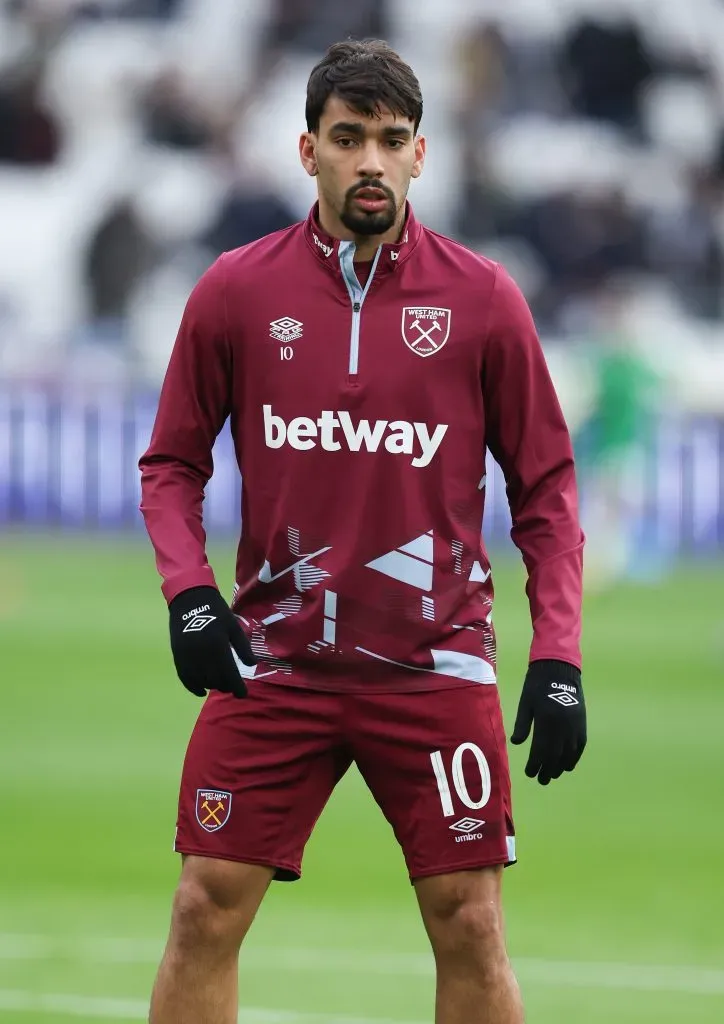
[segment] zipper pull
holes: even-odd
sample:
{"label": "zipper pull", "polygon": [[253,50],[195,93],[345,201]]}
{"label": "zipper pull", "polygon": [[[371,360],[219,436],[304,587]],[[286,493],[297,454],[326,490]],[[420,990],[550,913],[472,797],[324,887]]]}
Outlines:
{"label": "zipper pull", "polygon": [[361,303],[359,302],[354,302],[353,305],[353,312],[358,313],[361,311]]}

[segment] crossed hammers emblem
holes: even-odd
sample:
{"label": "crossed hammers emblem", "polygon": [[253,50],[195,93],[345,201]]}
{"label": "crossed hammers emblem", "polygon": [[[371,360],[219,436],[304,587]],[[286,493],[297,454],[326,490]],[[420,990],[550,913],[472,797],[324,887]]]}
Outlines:
{"label": "crossed hammers emblem", "polygon": [[424,340],[428,341],[432,344],[431,334],[436,330],[440,331],[442,329],[440,325],[439,320],[435,320],[429,330],[425,331],[423,327],[420,323],[419,319],[415,319],[410,326],[412,328],[416,328],[420,332],[419,336],[415,341],[411,343],[411,347],[414,348]]}
{"label": "crossed hammers emblem", "polygon": [[203,819],[202,824],[205,825],[212,821],[218,826],[222,825],[222,821],[217,816],[219,812],[224,810],[224,803],[220,801],[217,802],[217,806],[212,810],[209,805],[208,801],[204,801],[202,805],[202,810],[208,811],[207,817]]}

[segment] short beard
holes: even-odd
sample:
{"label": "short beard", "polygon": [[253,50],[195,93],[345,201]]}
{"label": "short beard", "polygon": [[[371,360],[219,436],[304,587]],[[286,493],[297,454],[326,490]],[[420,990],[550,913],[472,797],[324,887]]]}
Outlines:
{"label": "short beard", "polygon": [[[374,181],[359,182],[347,192],[343,208],[340,214],[340,219],[344,226],[356,236],[373,236],[385,234],[394,226],[398,211],[395,197],[390,189]],[[375,213],[366,213],[360,210],[355,210],[352,206],[356,193],[365,187],[383,190],[387,198],[387,208]]]}

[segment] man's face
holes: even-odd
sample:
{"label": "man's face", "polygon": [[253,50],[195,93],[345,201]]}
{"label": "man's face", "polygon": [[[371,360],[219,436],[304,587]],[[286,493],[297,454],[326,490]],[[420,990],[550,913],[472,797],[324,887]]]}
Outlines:
{"label": "man's face", "polygon": [[327,102],[316,133],[304,133],[301,145],[302,160],[308,173],[317,175],[320,201],[354,236],[383,235],[394,226],[403,208],[411,179],[420,175],[424,160],[425,145],[423,138],[414,136],[414,123],[409,119],[382,109],[381,117],[361,115],[334,94]]}

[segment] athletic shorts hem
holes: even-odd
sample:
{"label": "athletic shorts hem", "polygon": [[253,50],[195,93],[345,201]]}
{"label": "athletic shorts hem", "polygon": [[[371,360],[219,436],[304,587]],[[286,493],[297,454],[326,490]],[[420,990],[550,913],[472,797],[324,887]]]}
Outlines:
{"label": "athletic shorts hem", "polygon": [[480,858],[467,862],[453,865],[447,864],[429,868],[409,873],[410,882],[413,883],[420,879],[445,874],[452,874],[459,871],[463,871],[494,866],[501,866],[508,867],[516,864],[517,860],[510,860],[506,854],[496,857]]}
{"label": "athletic shorts hem", "polygon": [[177,844],[174,852],[185,855],[196,856],[266,867],[275,870],[273,881],[297,881],[301,876],[301,866],[283,862],[271,863],[268,858],[248,857],[223,853],[213,853],[207,850],[193,849],[189,846]]}

